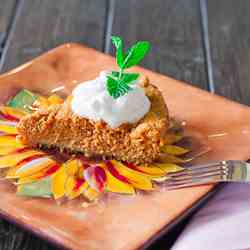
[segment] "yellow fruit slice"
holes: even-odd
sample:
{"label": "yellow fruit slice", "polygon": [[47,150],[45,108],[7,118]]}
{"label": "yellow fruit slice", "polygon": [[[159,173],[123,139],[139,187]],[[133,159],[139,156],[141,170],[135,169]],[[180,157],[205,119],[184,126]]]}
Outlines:
{"label": "yellow fruit slice", "polygon": [[19,178],[18,183],[17,181],[18,186],[20,184],[26,184],[32,182],[37,181],[48,176],[52,176],[60,169],[60,165],[56,164],[58,163],[53,163],[53,164],[31,175],[27,175],[23,177]]}
{"label": "yellow fruit slice", "polygon": [[48,99],[42,96],[39,96],[33,104],[34,107],[41,108],[48,108],[50,104],[48,100],[46,100]]}
{"label": "yellow fruit slice", "polygon": [[69,176],[74,176],[78,174],[79,170],[79,168],[82,168],[83,170],[81,162],[79,159],[71,159],[66,162],[64,164],[66,171]]}
{"label": "yellow fruit slice", "polygon": [[116,161],[117,160],[113,160],[111,161],[113,165],[119,173],[121,175],[127,178],[131,184],[133,186],[138,189],[145,190],[153,190],[153,186],[151,181],[150,180],[150,179],[143,175],[139,172],[130,168],[129,168],[120,162]]}
{"label": "yellow fruit slice", "polygon": [[25,147],[21,148],[18,148],[10,146],[0,146],[0,156],[4,156],[8,154],[15,153],[16,153],[17,150],[21,150],[25,149]]}
{"label": "yellow fruit slice", "polygon": [[175,145],[165,145],[161,147],[161,151],[168,154],[173,155],[179,156],[180,155],[187,154],[185,153],[189,152],[189,150]]}
{"label": "yellow fruit slice", "polygon": [[165,174],[165,175],[169,173],[177,172],[183,170],[183,168],[175,164],[169,163],[156,163],[152,165],[156,167],[157,167],[163,170]]}
{"label": "yellow fruit slice", "polygon": [[156,177],[161,177],[165,175],[165,172],[160,168],[154,165],[142,166],[141,164],[140,166],[136,166],[136,169],[138,169],[142,175],[145,175],[152,179]]}
{"label": "yellow fruit slice", "polygon": [[48,97],[48,101],[50,105],[58,104],[62,104],[64,101],[62,98],[55,94],[52,95]]}
{"label": "yellow fruit slice", "polygon": [[44,153],[42,152],[33,150],[29,150],[22,153],[17,153],[0,157],[0,169],[3,168],[7,168],[16,166],[18,163],[26,159],[27,158],[40,155],[44,155]]}
{"label": "yellow fruit slice", "polygon": [[17,134],[17,131],[16,127],[17,123],[16,122],[2,121],[0,119],[0,132],[8,134],[13,134],[13,135]]}
{"label": "yellow fruit slice", "polygon": [[68,176],[67,176],[66,172],[65,167],[62,166],[52,177],[52,192],[55,199],[57,199],[62,198],[65,194],[66,191],[65,186],[66,181]]}
{"label": "yellow fruit slice", "polygon": [[100,195],[100,194],[99,192],[95,190],[90,187],[85,190],[83,192],[84,197],[86,197],[89,201],[93,201],[97,199]]}
{"label": "yellow fruit slice", "polygon": [[10,135],[1,135],[0,138],[0,147],[3,146],[10,146],[17,147],[15,148],[26,146],[20,142],[16,139],[16,136]]}
{"label": "yellow fruit slice", "polygon": [[125,183],[121,181],[112,175],[109,170],[108,170],[106,166],[103,166],[104,169],[107,177],[106,190],[109,192],[125,194],[135,194],[135,189],[129,183]]}
{"label": "yellow fruit slice", "polygon": [[49,168],[49,167],[45,169],[44,170],[44,171],[39,172],[32,175],[23,177],[18,179],[17,184],[17,185],[26,184],[36,181],[37,181],[43,177],[44,176],[44,172],[48,170]]}
{"label": "yellow fruit slice", "polygon": [[68,177],[65,183],[65,193],[68,198],[71,194],[73,189],[74,189],[75,185],[75,178],[71,176],[68,176]]}
{"label": "yellow fruit slice", "polygon": [[189,161],[190,160],[186,160],[182,158],[172,155],[166,154],[163,155],[162,154],[160,158],[161,162],[168,163],[184,163]]}
{"label": "yellow fruit slice", "polygon": [[[69,181],[72,181],[72,185],[71,183],[70,186],[71,189],[66,192],[67,197],[70,199],[74,199],[81,195],[84,191],[85,189],[86,191],[89,187],[88,183],[84,181],[82,181],[80,185],[77,188],[77,181],[79,180],[75,179],[74,182],[71,180]],[[67,183],[66,181],[66,185],[67,187]],[[67,188],[66,189],[67,191]]]}
{"label": "yellow fruit slice", "polygon": [[[18,120],[22,118],[24,116],[28,114],[28,113],[20,109],[16,108],[9,107],[5,106],[0,106],[0,113],[1,111],[4,116],[5,114],[5,116],[8,120],[16,120],[14,119]],[[8,118],[9,116],[9,119]]]}
{"label": "yellow fruit slice", "polygon": [[33,174],[38,173],[55,164],[55,163],[51,158],[44,156],[46,157],[43,157],[35,159],[23,164],[20,168],[17,169],[16,173],[16,177],[21,178],[22,178],[33,175]]}

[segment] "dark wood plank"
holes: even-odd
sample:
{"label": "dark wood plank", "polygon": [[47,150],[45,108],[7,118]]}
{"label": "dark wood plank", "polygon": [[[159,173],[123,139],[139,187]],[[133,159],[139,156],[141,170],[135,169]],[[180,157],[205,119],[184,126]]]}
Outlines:
{"label": "dark wood plank", "polygon": [[221,95],[232,99],[242,103],[250,105],[250,76],[249,72],[250,62],[250,31],[249,27],[250,21],[250,1],[246,0],[235,1],[233,0],[209,0],[207,3],[209,36],[211,51],[212,64],[214,75],[213,75],[215,86],[215,92]]}
{"label": "dark wood plank", "polygon": [[15,8],[16,0],[1,0],[0,5],[0,48],[6,36],[8,28],[9,28],[10,23],[13,13],[13,12]]}
{"label": "dark wood plank", "polygon": [[0,249],[3,250],[58,250],[60,249],[42,240],[23,230],[3,220],[0,220]]}
{"label": "dark wood plank", "polygon": [[[145,1],[129,0],[126,1],[120,0],[115,1],[114,20],[112,34],[119,35],[124,38],[126,44],[130,44],[137,40],[149,40],[152,44],[152,52],[144,59],[143,66],[168,75],[178,79],[183,80],[202,88],[207,88],[207,80],[205,68],[200,20],[199,5],[199,0],[178,0],[174,1],[168,0],[143,0]],[[114,54],[113,48],[111,53]]]}
{"label": "dark wood plank", "polygon": [[[16,25],[12,27],[5,45],[2,61],[2,71],[8,70],[27,61],[48,50],[60,44],[67,42],[82,42],[92,47],[102,50],[104,46],[107,1],[91,0],[42,0],[21,0],[21,5],[18,10],[16,18]],[[0,249],[3,250],[51,250],[57,248],[13,225],[3,220],[0,220]],[[7,26],[7,21],[1,16],[9,16],[12,0],[1,0],[0,9],[0,31],[5,31]]]}
{"label": "dark wood plank", "polygon": [[101,50],[104,46],[106,11],[107,1],[91,0],[69,0],[42,0],[24,0],[18,15],[16,25],[11,31],[7,45],[5,49],[3,66],[1,70],[5,71],[17,66],[58,45],[67,42],[81,42],[87,45]]}

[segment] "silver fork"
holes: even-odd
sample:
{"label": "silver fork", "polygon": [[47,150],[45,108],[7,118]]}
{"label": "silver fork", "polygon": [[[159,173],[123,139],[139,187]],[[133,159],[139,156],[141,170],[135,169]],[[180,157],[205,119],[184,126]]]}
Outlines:
{"label": "silver fork", "polygon": [[166,182],[164,186],[170,189],[177,189],[185,187],[193,186],[211,183],[220,182],[241,182],[250,183],[250,164],[243,161],[227,160],[229,161],[223,161],[201,165],[191,166],[185,167],[182,171],[168,174],[169,178]]}

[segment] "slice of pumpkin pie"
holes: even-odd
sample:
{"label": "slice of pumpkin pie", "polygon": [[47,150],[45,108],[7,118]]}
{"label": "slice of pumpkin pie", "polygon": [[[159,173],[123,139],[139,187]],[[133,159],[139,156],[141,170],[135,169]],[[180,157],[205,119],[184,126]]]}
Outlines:
{"label": "slice of pumpkin pie", "polygon": [[[69,98],[61,105],[53,105],[46,109],[41,109],[22,118],[17,127],[21,140],[30,145],[35,146],[39,146],[54,147],[71,152],[81,152],[87,157],[93,157],[112,158],[137,164],[146,163],[150,163],[158,159],[160,155],[160,147],[169,124],[168,111],[163,98],[160,92],[157,88],[146,81],[135,89],[126,94],[125,99],[114,99],[115,104],[109,101],[108,95],[103,94],[100,85],[99,93],[94,96],[91,92],[96,86],[92,89],[89,85],[102,82],[96,79],[78,86],[73,92],[73,95]],[[142,93],[148,102],[147,104],[139,100]],[[138,119],[140,112],[146,112]],[[147,105],[147,110],[139,105]],[[86,91],[85,95],[81,92]],[[138,91],[139,93],[132,93]]]}
{"label": "slice of pumpkin pie", "polygon": [[119,67],[118,71],[107,72],[103,71],[96,79],[79,84],[73,91],[71,96],[61,105],[55,105],[48,108],[44,108],[24,117],[18,125],[19,136],[24,142],[34,146],[41,145],[48,147],[54,147],[72,152],[79,152],[89,157],[113,158],[119,160],[138,164],[145,163],[150,163],[156,160],[160,157],[160,148],[163,142],[169,123],[168,111],[162,95],[159,90],[146,79],[139,84],[139,74],[125,72],[125,69],[129,68],[139,63],[150,49],[149,43],[145,41],[140,41],[135,44],[124,54],[123,43],[121,39],[113,36],[112,41],[116,48],[116,61]]}

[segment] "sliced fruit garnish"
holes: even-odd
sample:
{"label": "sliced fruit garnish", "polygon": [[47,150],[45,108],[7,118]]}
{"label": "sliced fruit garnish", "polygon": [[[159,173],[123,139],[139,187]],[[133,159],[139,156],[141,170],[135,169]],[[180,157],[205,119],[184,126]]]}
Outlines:
{"label": "sliced fruit garnish", "polygon": [[47,153],[39,150],[34,150],[16,139],[18,132],[16,128],[18,122],[22,117],[36,108],[46,108],[52,105],[60,104],[65,101],[57,95],[52,95],[47,98],[42,96],[35,95],[28,91],[24,90],[15,96],[12,100],[8,102],[8,106],[0,106],[0,167],[1,175],[17,184],[17,194],[34,197],[53,197],[57,200],[62,198],[73,199],[82,195],[90,201],[95,201],[103,192],[109,192],[134,195],[137,190],[151,191],[155,189],[155,185],[160,182],[164,181],[168,178],[168,174],[183,170],[183,168],[175,164],[188,162],[194,158],[182,158],[190,150],[174,145],[184,137],[180,127],[176,128],[174,124],[165,136],[161,150],[162,154],[160,163],[148,164],[138,166],[130,163],[123,163],[115,160],[111,160],[100,162],[95,162],[80,158],[73,157],[62,163],[59,163]]}
{"label": "sliced fruit garnish", "polygon": [[68,176],[68,177],[65,184],[65,194],[68,199],[74,199],[79,196],[86,190],[90,187],[89,186],[87,182],[86,183],[84,179],[77,178],[71,177],[73,176]]}
{"label": "sliced fruit garnish", "polygon": [[18,148],[20,147],[17,148],[13,146],[0,146],[0,156],[4,156],[10,154],[16,153],[26,150],[24,149],[28,149],[29,148],[25,147],[20,148],[22,147]]}
{"label": "sliced fruit garnish", "polygon": [[168,154],[172,155],[176,155],[177,156],[185,154],[191,150],[189,150],[179,146],[173,145],[165,145],[161,147],[161,151]]}
{"label": "sliced fruit garnish", "polygon": [[151,181],[150,180],[150,179],[143,175],[139,172],[129,168],[120,162],[116,161],[117,160],[112,160],[111,162],[116,170],[118,171],[120,175],[124,176],[129,182],[133,186],[138,189],[145,190],[153,190],[153,186]]}
{"label": "sliced fruit garnish", "polygon": [[84,170],[84,177],[89,184],[91,188],[92,188],[98,191],[103,192],[105,188],[107,180],[107,177],[105,172],[104,169],[99,166],[95,165],[91,166]]}
{"label": "sliced fruit garnish", "polygon": [[140,174],[146,175],[148,178],[153,179],[157,177],[161,177],[161,176],[165,175],[165,173],[162,169],[151,164],[149,165],[139,165],[139,166],[129,163],[128,162],[127,167],[128,167],[133,169],[139,172],[140,172]]}
{"label": "sliced fruit garnish", "polygon": [[135,194],[135,190],[132,185],[127,182],[123,181],[123,179],[119,178],[117,178],[117,175],[111,170],[110,172],[111,167],[108,167],[107,164],[102,164],[103,167],[105,171],[107,179],[106,190],[110,192],[128,194]]}
{"label": "sliced fruit garnish", "polygon": [[65,193],[67,197],[70,197],[72,195],[72,191],[73,191],[76,184],[75,182],[75,178],[72,176],[68,176],[65,183]]}
{"label": "sliced fruit garnish", "polygon": [[65,196],[70,199],[73,199],[79,196],[88,186],[88,185],[83,178],[83,166],[82,162],[78,159],[71,159],[67,161],[61,166],[61,167],[52,177],[52,192],[55,199],[57,199],[61,198]]}
{"label": "sliced fruit garnish", "polygon": [[17,185],[26,184],[30,183],[35,182],[45,177],[46,176],[45,173],[50,167],[48,167],[48,168],[36,173],[35,174],[26,176],[19,178],[17,182],[16,183]]}
{"label": "sliced fruit garnish", "polygon": [[174,155],[166,154],[162,154],[160,158],[161,162],[174,163],[184,163],[189,161],[190,160],[186,160],[182,158],[178,157]]}
{"label": "sliced fruit garnish", "polygon": [[48,101],[50,105],[61,104],[65,101],[62,99],[62,98],[55,94],[52,95],[48,97]]}
{"label": "sliced fruit garnish", "polygon": [[68,175],[67,177],[66,171],[64,166],[62,166],[52,177],[52,192],[55,199],[57,199],[62,198],[65,194],[66,190],[65,189],[65,185]]}
{"label": "sliced fruit garnish", "polygon": [[18,164],[27,158],[44,155],[44,153],[40,151],[32,150],[27,150],[29,151],[24,151],[26,152],[12,154],[0,157],[0,168],[5,168],[16,167],[17,163]]}
{"label": "sliced fruit garnish", "polygon": [[33,103],[33,107],[40,108],[48,108],[50,104],[49,103],[48,99],[42,96],[39,96],[35,102]]}
{"label": "sliced fruit garnish", "polygon": [[24,144],[23,144],[16,139],[16,136],[12,135],[1,135],[0,138],[0,147],[4,147],[11,146],[14,148],[20,148],[24,147]]}
{"label": "sliced fruit garnish", "polygon": [[175,164],[171,163],[156,163],[152,165],[155,167],[157,167],[163,170],[165,174],[177,172],[183,170],[183,168]]}
{"label": "sliced fruit garnish", "polygon": [[74,199],[81,195],[81,194],[85,192],[84,191],[88,189],[89,187],[88,183],[83,179],[75,179],[74,181],[74,185],[72,190],[71,191],[67,196],[69,199]]}
{"label": "sliced fruit garnish", "polygon": [[17,178],[21,178],[33,175],[34,174],[40,172],[49,167],[54,165],[55,163],[52,159],[46,156],[39,158],[30,161],[21,165],[17,170],[15,174]]}
{"label": "sliced fruit garnish", "polygon": [[21,196],[36,197],[50,198],[52,194],[51,191],[51,179],[52,178],[48,177],[46,178],[45,178],[36,182],[31,183],[27,184],[19,185],[17,188],[17,194]]}
{"label": "sliced fruit garnish", "polygon": [[27,112],[31,112],[30,108],[28,107],[32,106],[32,105],[37,98],[37,95],[25,89],[23,90],[22,90],[14,97],[7,103],[7,106],[14,108],[17,108],[22,109]]}
{"label": "sliced fruit garnish", "polygon": [[93,201],[98,200],[96,199],[100,196],[101,192],[100,194],[99,192],[95,190],[90,187],[85,190],[83,190],[83,194],[85,198],[86,197],[89,201]]}
{"label": "sliced fruit garnish", "polygon": [[16,135],[17,133],[16,125],[17,127],[17,122],[3,121],[0,120],[0,133],[10,134],[12,135]]}
{"label": "sliced fruit garnish", "polygon": [[65,101],[62,98],[57,95],[53,94],[55,95],[52,95],[47,98],[43,97],[44,96],[39,96],[33,104],[33,107],[38,108],[48,108],[50,105],[61,104]]}
{"label": "sliced fruit garnish", "polygon": [[5,106],[0,106],[0,113],[4,119],[11,121],[18,122],[23,116],[27,115],[27,112],[21,109],[14,108]]}
{"label": "sliced fruit garnish", "polygon": [[[34,173],[35,174],[28,175],[24,175],[24,176],[19,178],[17,182],[18,185],[28,183],[30,183],[38,180],[49,176],[53,176],[53,174],[57,172],[60,167],[61,166],[56,163],[53,164],[39,171]],[[16,172],[12,172],[12,176],[15,176]],[[16,171],[18,169],[17,167]]]}
{"label": "sliced fruit garnish", "polygon": [[79,174],[79,170],[83,171],[83,166],[82,162],[78,159],[71,159],[67,161],[63,164],[66,170],[67,175],[72,176],[76,176],[77,178],[80,173]]}

